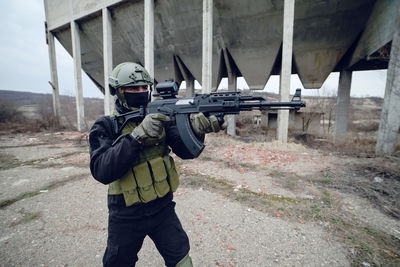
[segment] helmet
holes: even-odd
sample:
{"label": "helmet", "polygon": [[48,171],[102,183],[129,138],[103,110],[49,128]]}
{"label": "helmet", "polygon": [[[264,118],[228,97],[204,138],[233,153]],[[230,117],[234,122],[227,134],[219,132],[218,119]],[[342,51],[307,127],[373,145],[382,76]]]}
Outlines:
{"label": "helmet", "polygon": [[153,85],[153,79],[149,74],[144,67],[136,63],[130,62],[125,62],[116,66],[112,72],[111,76],[109,78],[109,86],[111,95],[115,95],[118,88],[123,87],[127,87],[145,85]]}

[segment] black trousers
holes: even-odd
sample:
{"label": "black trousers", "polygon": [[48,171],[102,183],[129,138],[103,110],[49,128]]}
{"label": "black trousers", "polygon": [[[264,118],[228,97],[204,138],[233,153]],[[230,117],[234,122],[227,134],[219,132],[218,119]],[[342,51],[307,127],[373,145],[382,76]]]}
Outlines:
{"label": "black trousers", "polygon": [[175,266],[184,256],[188,254],[190,248],[188,238],[175,212],[175,203],[171,202],[156,214],[142,216],[139,218],[133,218],[124,216],[115,211],[109,214],[109,221],[107,247],[103,259],[103,266],[107,267],[134,266],[138,259],[137,255],[142,246],[144,238],[148,235],[152,239],[163,258],[167,266]]}

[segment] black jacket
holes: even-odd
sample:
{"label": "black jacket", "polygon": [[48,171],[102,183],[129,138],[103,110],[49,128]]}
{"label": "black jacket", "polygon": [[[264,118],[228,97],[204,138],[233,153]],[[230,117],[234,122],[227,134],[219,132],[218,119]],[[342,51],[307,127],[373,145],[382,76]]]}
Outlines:
{"label": "black jacket", "polygon": [[[122,177],[132,166],[132,161],[139,156],[139,152],[143,147],[129,134],[124,136],[113,144],[118,137],[114,134],[113,127],[110,117],[105,116],[98,119],[91,128],[89,136],[90,152],[90,169],[93,177],[98,181],[104,184],[108,184]],[[183,143],[179,135],[177,127],[173,125],[165,127],[166,133],[166,141],[168,145],[177,156],[184,159],[191,159],[192,157]],[[122,195],[108,195],[109,206],[115,204],[119,206],[125,205]],[[153,205],[165,199],[172,200],[172,193],[168,193],[165,197],[141,205],[145,206],[149,204]]]}

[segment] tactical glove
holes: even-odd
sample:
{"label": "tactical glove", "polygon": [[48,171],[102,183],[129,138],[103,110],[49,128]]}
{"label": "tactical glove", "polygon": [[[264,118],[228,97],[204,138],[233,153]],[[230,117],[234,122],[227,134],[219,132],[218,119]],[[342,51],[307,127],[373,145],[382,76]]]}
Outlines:
{"label": "tactical glove", "polygon": [[217,118],[213,115],[208,118],[202,113],[197,113],[199,114],[191,114],[190,118],[193,131],[194,131],[197,136],[201,136],[205,134],[205,133],[216,132],[226,128],[226,122],[224,122],[221,126],[219,123]]}
{"label": "tactical glove", "polygon": [[157,140],[161,138],[163,134],[164,128],[164,123],[171,120],[170,119],[169,117],[163,114],[158,113],[154,113],[152,114],[148,114],[141,123],[132,132],[132,136],[140,143],[146,143],[146,141],[150,139],[155,140]]}

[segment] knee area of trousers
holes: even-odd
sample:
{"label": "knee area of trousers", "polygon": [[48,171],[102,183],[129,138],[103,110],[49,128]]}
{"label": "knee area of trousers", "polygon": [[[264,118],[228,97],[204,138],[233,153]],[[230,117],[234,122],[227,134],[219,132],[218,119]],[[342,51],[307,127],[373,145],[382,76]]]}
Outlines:
{"label": "knee area of trousers", "polygon": [[188,253],[184,258],[177,263],[175,267],[193,267],[192,261],[190,256],[189,255]]}

